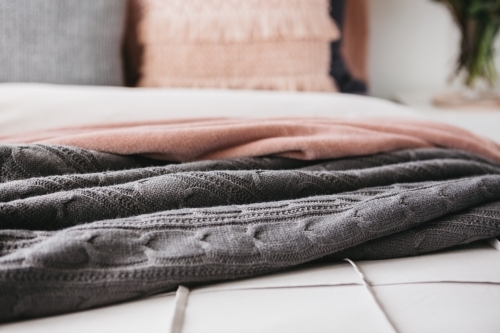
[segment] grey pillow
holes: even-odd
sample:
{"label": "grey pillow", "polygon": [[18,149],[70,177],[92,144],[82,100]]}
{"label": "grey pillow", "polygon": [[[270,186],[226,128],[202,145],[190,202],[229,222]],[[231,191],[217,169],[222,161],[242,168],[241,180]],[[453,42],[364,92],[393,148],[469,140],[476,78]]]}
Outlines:
{"label": "grey pillow", "polygon": [[126,0],[0,0],[0,82],[38,82],[64,84],[103,85],[123,85],[123,70],[121,54],[121,45],[126,13]]}

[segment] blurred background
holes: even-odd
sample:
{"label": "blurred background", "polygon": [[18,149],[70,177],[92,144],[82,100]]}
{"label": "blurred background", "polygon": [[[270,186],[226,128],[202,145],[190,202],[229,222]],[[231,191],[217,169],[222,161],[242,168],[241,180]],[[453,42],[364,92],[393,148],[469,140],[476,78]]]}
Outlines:
{"label": "blurred background", "polygon": [[[399,93],[413,91],[434,92],[444,89],[454,68],[459,48],[460,34],[449,12],[443,4],[434,2],[430,0],[370,0],[369,5],[370,26],[369,56],[370,94],[378,97],[394,99]],[[496,59],[497,69],[500,64],[500,57],[497,53]],[[500,45],[498,39],[496,44],[497,50]]]}

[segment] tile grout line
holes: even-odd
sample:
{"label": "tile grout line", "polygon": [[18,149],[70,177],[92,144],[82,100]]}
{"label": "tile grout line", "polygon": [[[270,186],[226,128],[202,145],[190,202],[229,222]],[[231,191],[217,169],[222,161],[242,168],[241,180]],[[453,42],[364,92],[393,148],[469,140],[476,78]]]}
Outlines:
{"label": "tile grout line", "polygon": [[[174,311],[170,328],[169,333],[182,333],[186,308],[190,290],[180,284],[175,294],[175,300]],[[348,262],[354,269],[361,279],[363,284],[366,288],[390,327],[394,333],[399,333],[392,321],[377,298],[371,284],[367,280],[365,276],[357,265],[351,260],[345,257],[344,261]],[[491,245],[491,246],[500,251],[500,240],[493,238],[486,241]]]}
{"label": "tile grout line", "polygon": [[182,333],[184,321],[185,314],[185,310],[187,306],[188,297],[190,292],[189,289],[181,285],[179,285],[175,295],[174,314],[173,312],[172,320],[170,328],[169,333]]}
{"label": "tile grout line", "polygon": [[355,272],[359,275],[361,279],[363,284],[366,288],[370,294],[372,299],[373,299],[381,313],[382,313],[388,324],[391,328],[393,333],[399,333],[396,328],[394,324],[384,309],[384,308],[380,302],[377,298],[373,289],[369,282],[367,280],[365,276],[361,271],[359,267],[351,260],[347,258],[343,259],[343,260],[349,263],[354,268]]}

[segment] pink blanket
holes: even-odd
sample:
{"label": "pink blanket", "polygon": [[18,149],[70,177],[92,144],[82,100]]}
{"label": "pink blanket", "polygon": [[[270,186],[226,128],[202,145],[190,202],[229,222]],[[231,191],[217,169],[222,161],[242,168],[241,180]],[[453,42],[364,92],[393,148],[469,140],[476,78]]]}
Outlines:
{"label": "pink blanket", "polygon": [[459,149],[479,154],[494,160],[500,162],[500,145],[462,129],[440,123],[428,122],[409,119],[365,118],[367,119],[334,118],[255,119],[207,119],[166,121],[151,123],[132,123],[61,129],[14,136],[0,137],[0,143],[31,143],[54,144],[73,146],[105,152],[128,155],[139,154],[158,159],[183,162],[198,160],[273,155],[306,160],[336,158],[348,156],[364,155],[410,148],[427,147],[445,147]]}

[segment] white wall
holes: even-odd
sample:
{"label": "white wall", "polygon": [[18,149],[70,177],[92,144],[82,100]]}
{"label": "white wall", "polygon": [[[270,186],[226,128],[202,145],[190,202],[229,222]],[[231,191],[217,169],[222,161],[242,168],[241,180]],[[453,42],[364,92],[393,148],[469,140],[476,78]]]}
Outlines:
{"label": "white wall", "polygon": [[372,95],[392,99],[397,91],[438,89],[444,86],[453,69],[456,54],[458,50],[459,35],[449,13],[443,5],[429,0],[370,0],[370,55],[369,59],[371,92]]}

